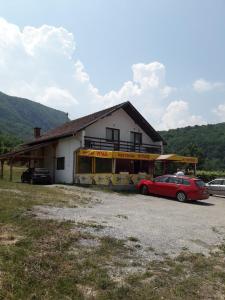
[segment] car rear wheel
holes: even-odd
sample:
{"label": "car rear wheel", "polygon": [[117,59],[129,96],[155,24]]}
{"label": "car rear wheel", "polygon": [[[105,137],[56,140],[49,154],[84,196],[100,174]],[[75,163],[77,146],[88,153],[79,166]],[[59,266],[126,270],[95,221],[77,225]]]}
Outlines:
{"label": "car rear wheel", "polygon": [[177,200],[180,202],[185,202],[187,199],[186,194],[183,192],[178,192],[176,196]]}
{"label": "car rear wheel", "polygon": [[144,195],[148,195],[149,194],[148,187],[145,185],[143,185],[140,190],[141,194]]}

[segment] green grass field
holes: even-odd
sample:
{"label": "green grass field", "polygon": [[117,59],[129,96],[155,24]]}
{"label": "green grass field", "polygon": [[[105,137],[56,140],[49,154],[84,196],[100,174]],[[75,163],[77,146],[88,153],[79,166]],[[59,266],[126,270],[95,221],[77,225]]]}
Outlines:
{"label": "green grass field", "polygon": [[[96,238],[79,230],[79,226],[70,222],[62,222],[37,219],[32,209],[33,205],[42,205],[69,206],[70,195],[64,193],[63,189],[29,185],[18,183],[21,171],[18,167],[14,173],[14,182],[10,183],[6,180],[8,176],[6,169],[5,179],[0,181],[0,299],[108,299],[220,299],[225,299],[225,245],[217,253],[213,253],[208,257],[198,254],[190,254],[186,250],[176,259],[165,257],[164,261],[154,261],[146,263],[145,270],[130,274],[127,270],[140,264],[139,260],[126,245],[124,241],[107,237],[99,238],[95,247],[88,247],[80,241],[88,241]],[[80,205],[81,200],[73,196],[73,201]],[[118,269],[123,271],[120,276],[116,276]]]}

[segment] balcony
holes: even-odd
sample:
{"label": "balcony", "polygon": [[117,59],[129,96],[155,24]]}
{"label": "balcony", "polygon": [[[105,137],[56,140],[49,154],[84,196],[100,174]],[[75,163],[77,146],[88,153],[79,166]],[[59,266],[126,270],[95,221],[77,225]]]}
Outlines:
{"label": "balcony", "polygon": [[161,154],[161,146],[152,144],[135,144],[131,142],[127,141],[113,141],[102,138],[91,137],[89,136],[85,136],[84,139],[85,143],[84,144],[84,148],[87,149],[103,150],[114,151],[133,152],[144,153]]}

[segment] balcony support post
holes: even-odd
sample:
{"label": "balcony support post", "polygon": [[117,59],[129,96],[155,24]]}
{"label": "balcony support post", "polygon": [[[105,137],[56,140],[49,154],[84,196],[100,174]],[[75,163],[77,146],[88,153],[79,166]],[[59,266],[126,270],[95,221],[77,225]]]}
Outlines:
{"label": "balcony support post", "polygon": [[197,167],[196,162],[194,165],[194,174],[196,177]]}
{"label": "balcony support post", "polygon": [[112,159],[112,173],[115,174],[116,172],[116,159],[114,159],[116,158]]}
{"label": "balcony support post", "polygon": [[168,162],[165,160],[163,163],[163,174],[164,176],[167,172],[167,168]]}
{"label": "balcony support post", "polygon": [[3,179],[4,175],[4,160],[1,160],[0,163],[0,179]]}
{"label": "balcony support post", "polygon": [[13,159],[10,159],[10,170],[9,177],[9,181],[12,182],[13,178]]}

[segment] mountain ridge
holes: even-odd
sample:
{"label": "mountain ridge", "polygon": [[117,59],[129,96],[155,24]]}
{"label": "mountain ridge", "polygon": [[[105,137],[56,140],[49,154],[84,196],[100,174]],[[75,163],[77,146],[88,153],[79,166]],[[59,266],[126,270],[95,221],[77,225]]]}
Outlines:
{"label": "mountain ridge", "polygon": [[43,131],[46,131],[62,124],[69,121],[68,114],[58,110],[49,107],[34,101],[24,98],[10,96],[0,91],[0,134],[5,135],[11,135],[16,137],[21,140],[25,141],[33,137],[33,127],[41,127]]}

